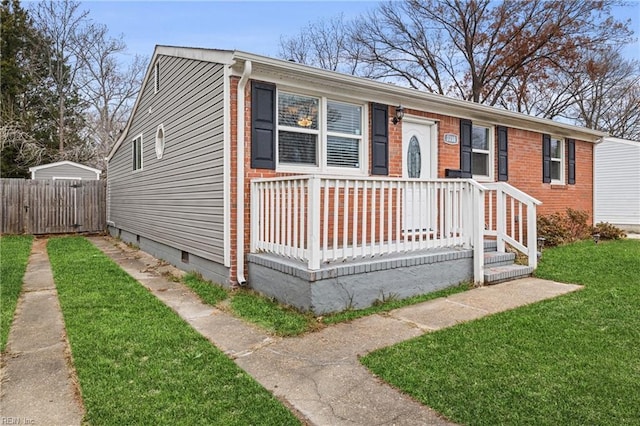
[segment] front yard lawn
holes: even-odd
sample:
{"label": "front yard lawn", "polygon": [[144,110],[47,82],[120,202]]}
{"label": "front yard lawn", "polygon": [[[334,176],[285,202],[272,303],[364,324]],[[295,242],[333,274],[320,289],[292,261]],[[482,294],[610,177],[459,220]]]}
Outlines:
{"label": "front yard lawn", "polygon": [[0,352],[4,352],[8,337],[9,332],[13,319],[18,299],[22,289],[23,279],[31,249],[33,237],[29,236],[2,236],[0,239],[0,279],[1,283],[0,288]]}
{"label": "front yard lawn", "polygon": [[587,241],[545,251],[536,275],[542,278],[585,285],[582,291],[436,332],[374,352],[362,358],[362,362],[380,377],[456,422],[469,425],[482,424],[580,425],[591,424],[605,425],[640,424],[640,241],[622,240],[597,244]]}
{"label": "front yard lawn", "polygon": [[299,420],[273,396],[198,333],[88,241],[80,237],[52,238],[48,244],[48,251],[64,317],[74,363],[78,375],[86,413],[85,422],[92,425],[105,424],[121,425],[128,424],[222,424],[227,425],[268,424],[280,425],[299,424]]}

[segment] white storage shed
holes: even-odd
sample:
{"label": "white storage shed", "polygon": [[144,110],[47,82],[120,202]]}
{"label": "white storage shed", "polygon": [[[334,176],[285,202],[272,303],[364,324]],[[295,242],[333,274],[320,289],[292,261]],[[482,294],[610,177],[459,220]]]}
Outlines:
{"label": "white storage shed", "polygon": [[60,162],[45,164],[29,168],[31,175],[31,179],[38,180],[99,180],[102,172],[97,169],[81,164],[70,161],[62,161]]}

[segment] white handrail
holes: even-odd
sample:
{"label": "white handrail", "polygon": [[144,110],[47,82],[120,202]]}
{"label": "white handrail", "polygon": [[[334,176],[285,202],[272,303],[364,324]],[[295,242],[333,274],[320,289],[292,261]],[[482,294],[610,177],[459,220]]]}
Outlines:
{"label": "white handrail", "polygon": [[504,182],[489,182],[485,183],[483,182],[483,186],[487,189],[491,190],[495,190],[499,189],[510,196],[523,202],[528,202],[532,203],[536,205],[541,205],[542,202],[533,197],[526,193],[516,188],[511,185]]}
{"label": "white handrail", "polygon": [[[504,182],[497,182],[493,183],[482,183],[487,189],[485,202],[489,205],[488,220],[485,231],[485,235],[496,237],[498,251],[504,251],[506,243],[528,256],[528,265],[534,268],[537,266],[537,235],[536,222],[537,218],[536,209],[542,202],[518,189]],[[525,220],[523,210],[526,210],[526,232],[523,224]],[[495,209],[495,227],[493,220],[494,214]]]}

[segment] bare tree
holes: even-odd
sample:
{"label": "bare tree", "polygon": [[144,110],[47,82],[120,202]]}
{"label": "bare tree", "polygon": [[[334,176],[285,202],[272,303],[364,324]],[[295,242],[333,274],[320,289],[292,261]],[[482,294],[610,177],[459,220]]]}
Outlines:
{"label": "bare tree", "polygon": [[582,125],[587,127],[606,131],[617,137],[635,140],[640,140],[640,62],[625,60],[618,51],[612,50],[599,52],[587,57],[580,73],[574,77],[574,86],[576,91],[575,102],[567,111],[565,117],[573,120]]}
{"label": "bare tree", "polygon": [[489,0],[405,0],[389,2],[347,24],[342,17],[309,25],[296,36],[281,39],[281,56],[303,63],[405,85],[418,89],[550,118],[562,116],[586,88],[576,84],[575,77],[581,75],[586,57],[594,52],[614,49],[630,40],[631,34],[627,22],[619,22],[612,17],[611,10],[614,0],[508,0],[500,2]]}
{"label": "bare tree", "polygon": [[361,60],[362,52],[362,46],[356,42],[352,34],[352,23],[345,20],[344,15],[340,15],[326,20],[320,20],[305,27],[296,35],[289,37],[281,37],[279,57],[292,61],[325,69],[355,75],[368,76],[371,68]]}
{"label": "bare tree", "polygon": [[84,51],[88,19],[88,11],[80,10],[80,4],[74,0],[64,0],[58,1],[48,0],[36,4],[32,11],[35,26],[46,40],[46,44],[39,47],[49,55],[49,71],[53,88],[56,95],[58,147],[61,154],[64,150],[69,138],[79,126],[77,113],[81,107],[80,101],[77,97],[77,75],[82,64],[78,57],[78,53]]}
{"label": "bare tree", "polygon": [[41,163],[46,157],[47,151],[45,147],[37,142],[30,134],[21,128],[20,123],[16,122],[5,123],[0,124],[0,149],[3,153],[7,151],[14,151],[16,155],[11,159],[20,167],[25,168],[33,164]]}
{"label": "bare tree", "polygon": [[80,94],[86,103],[85,117],[86,123],[86,136],[95,151],[94,165],[104,169],[104,158],[108,153],[125,125],[132,107],[134,98],[138,91],[148,62],[146,58],[137,55],[128,65],[122,64],[118,59],[126,50],[126,45],[122,37],[116,38],[109,37],[107,27],[100,24],[91,24],[86,32],[87,36],[85,40],[86,48],[77,56],[82,65],[78,77]]}
{"label": "bare tree", "polygon": [[374,13],[361,20],[354,34],[358,42],[365,46],[369,63],[377,68],[379,77],[400,80],[412,87],[496,106],[518,79],[526,77],[526,81],[543,80],[558,69],[571,69],[581,58],[580,53],[604,45],[615,45],[627,41],[630,34],[626,24],[614,21],[610,14],[611,1],[596,1],[578,0],[556,1],[533,0],[494,2],[487,0],[410,0],[403,2],[391,2],[383,5]]}
{"label": "bare tree", "polygon": [[581,89],[575,85],[575,71],[564,71],[557,68],[554,72],[548,73],[543,78],[534,74],[529,74],[525,69],[511,80],[497,104],[505,109],[542,117],[552,119],[562,116],[575,102],[575,98]]}

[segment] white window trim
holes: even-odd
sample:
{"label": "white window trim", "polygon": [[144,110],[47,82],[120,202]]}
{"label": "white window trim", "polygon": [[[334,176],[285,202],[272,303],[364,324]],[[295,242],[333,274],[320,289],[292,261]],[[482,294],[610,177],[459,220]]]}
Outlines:
{"label": "white window trim", "polygon": [[565,154],[566,144],[564,138],[551,135],[550,138],[551,141],[555,140],[559,142],[560,159],[555,157],[550,156],[550,164],[557,162],[560,164],[560,179],[555,179],[551,176],[551,184],[561,185],[565,185],[565,158],[566,158]]}
{"label": "white window trim", "polygon": [[[276,144],[275,151],[277,172],[309,174],[347,175],[366,176],[368,172],[369,153],[368,146],[368,104],[360,101],[350,100],[335,96],[328,96],[294,89],[290,90],[284,89],[277,89],[277,98],[282,93],[319,98],[318,125],[318,130],[284,126],[279,126],[276,110]],[[328,131],[326,120],[327,103],[331,101],[360,106],[362,127],[360,137],[360,166],[355,168],[328,166],[326,162],[326,153],[327,139],[328,135],[345,136],[341,134]],[[318,166],[279,163],[279,134],[280,130],[318,135],[317,158]],[[278,99],[275,104],[278,105]]]}
{"label": "white window trim", "polygon": [[[155,138],[155,151],[157,159],[162,159],[164,153],[165,145],[166,133],[164,129],[163,124],[161,124],[157,126]],[[162,131],[162,139],[160,140],[158,135],[160,131],[161,133]]]}
{"label": "white window trim", "polygon": [[488,140],[489,150],[480,150],[472,148],[472,154],[478,152],[476,153],[488,154],[488,167],[489,175],[483,175],[473,174],[473,179],[477,181],[491,182],[495,182],[495,164],[494,160],[495,150],[495,126],[489,124],[472,122],[472,127],[480,127],[488,129]]}
{"label": "white window trim", "polygon": [[133,173],[136,173],[142,171],[144,167],[144,144],[143,133],[139,134],[131,140],[132,145],[132,164],[135,164],[135,156],[134,158],[135,153],[133,147],[133,145],[138,138],[140,139],[140,168],[136,169],[132,169]]}

